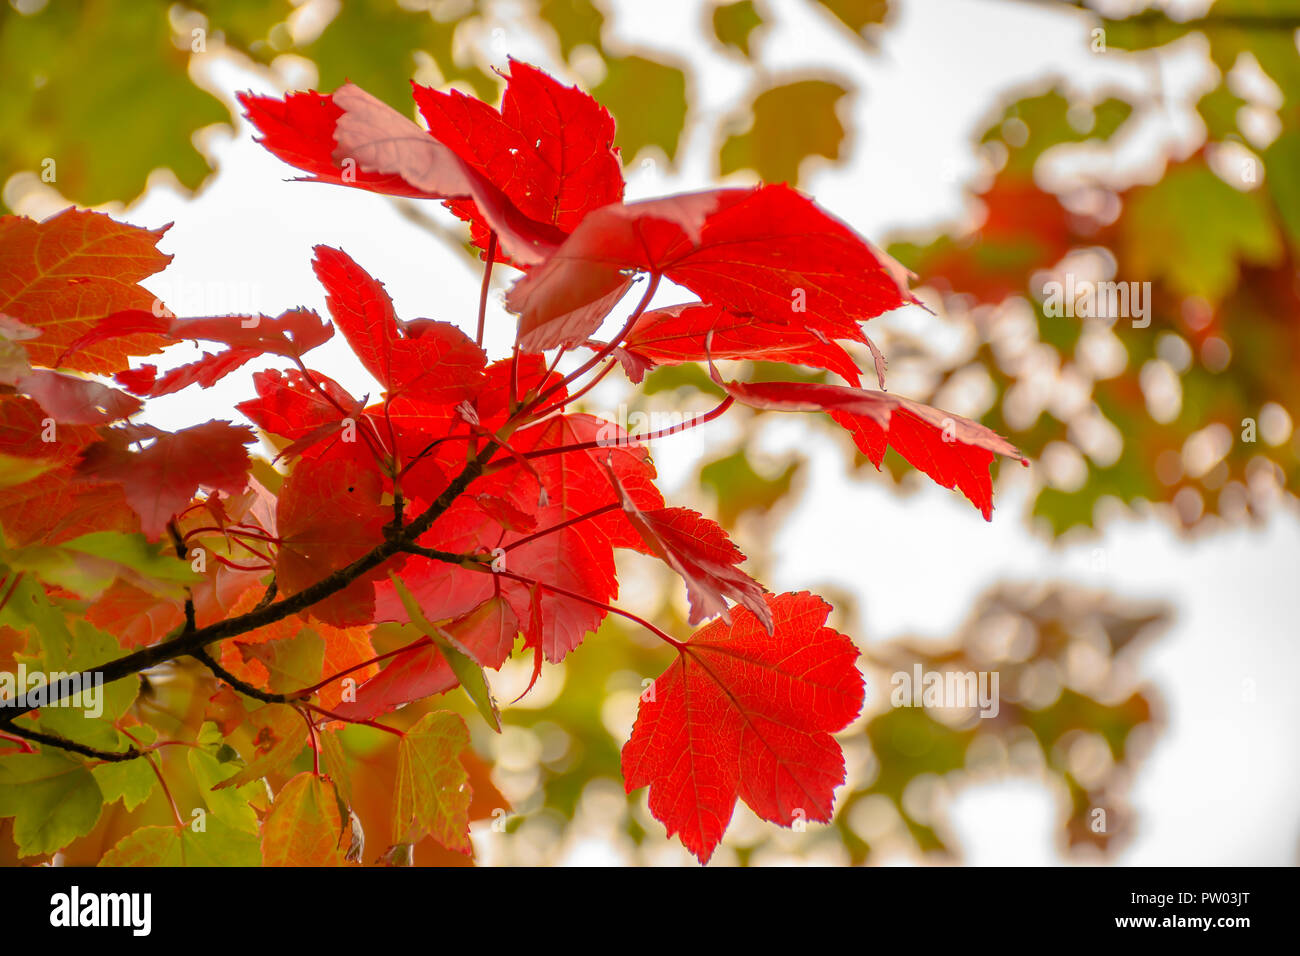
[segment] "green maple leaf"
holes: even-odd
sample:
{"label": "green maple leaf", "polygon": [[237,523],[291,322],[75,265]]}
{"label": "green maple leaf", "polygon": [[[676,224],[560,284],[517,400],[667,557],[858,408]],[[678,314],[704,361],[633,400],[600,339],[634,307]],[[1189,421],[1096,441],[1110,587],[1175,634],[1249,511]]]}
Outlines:
{"label": "green maple leaf", "polygon": [[44,855],[56,852],[95,828],[104,804],[104,797],[90,769],[84,764],[55,752],[40,752],[31,754],[17,754],[0,758],[0,816],[14,818],[14,838],[22,856]]}

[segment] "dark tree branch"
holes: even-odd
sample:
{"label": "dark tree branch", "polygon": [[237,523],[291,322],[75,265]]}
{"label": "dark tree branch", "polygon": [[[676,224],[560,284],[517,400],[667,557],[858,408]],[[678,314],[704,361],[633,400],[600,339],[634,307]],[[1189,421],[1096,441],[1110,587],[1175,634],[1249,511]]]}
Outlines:
{"label": "dark tree branch", "polygon": [[[276,622],[306,609],[345,588],[354,581],[399,553],[409,553],[415,543],[483,471],[485,465],[499,447],[497,441],[489,441],[428,508],[399,534],[390,536],[365,555],[291,596],[262,605],[242,615],[199,628],[182,627],[171,638],[81,673],[82,679],[99,679],[106,685],[165,662],[204,651],[207,646]],[[123,760],[139,756],[139,751],[123,754],[87,753],[90,749],[46,734],[32,740],[102,759]],[[32,711],[35,707],[25,706],[10,709],[0,720],[0,727],[19,736],[35,733],[14,726],[14,720]],[[51,697],[47,704],[56,702],[71,692],[75,679],[61,682],[58,689],[51,688]],[[458,564],[465,556],[455,555]],[[430,555],[444,555],[430,549]]]}
{"label": "dark tree branch", "polygon": [[145,752],[134,747],[122,752],[105,751],[85,745],[61,736],[14,725],[9,721],[13,718],[5,718],[0,724],[5,727],[5,734],[75,753],[95,759],[111,762],[118,762],[135,759],[144,756]]}
{"label": "dark tree branch", "polygon": [[271,604],[277,595],[278,589],[276,579],[273,577],[262,597],[253,610],[259,610]]}
{"label": "dark tree branch", "polygon": [[489,554],[483,556],[441,551],[437,549],[429,548],[407,542],[402,544],[400,550],[404,553],[421,556],[447,563],[456,564],[467,569],[478,570],[485,568],[492,558]]}
{"label": "dark tree branch", "polygon": [[193,652],[190,656],[201,662],[215,675],[239,692],[255,699],[270,703],[289,703],[297,699],[288,695],[280,694],[264,691],[257,687],[242,680],[227,670],[213,658],[206,649],[202,648]]}

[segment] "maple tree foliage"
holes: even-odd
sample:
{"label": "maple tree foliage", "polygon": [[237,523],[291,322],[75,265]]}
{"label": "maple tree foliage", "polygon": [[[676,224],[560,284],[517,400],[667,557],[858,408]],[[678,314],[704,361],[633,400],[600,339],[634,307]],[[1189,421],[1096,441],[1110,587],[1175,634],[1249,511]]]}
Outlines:
{"label": "maple tree foliage", "polygon": [[[864,691],[853,641],[825,625],[831,607],[810,593],[772,594],[741,568],[745,557],[715,520],[664,501],[645,442],[715,420],[738,403],[767,410],[828,413],[878,467],[887,447],[991,517],[993,457],[1022,457],[987,427],[884,391],[884,364],[862,323],[913,301],[900,266],[803,194],[782,183],[626,202],[613,118],[592,97],[512,60],[501,107],[417,86],[413,95],[427,128],[357,87],[240,99],[266,148],[318,181],[442,202],[467,223],[485,268],[477,326],[400,318],[381,280],[343,250],[317,245],[312,264],[329,312],[177,317],[138,284],[168,263],[156,247],[163,234],[72,209],[39,223],[13,216],[0,221],[0,528],[0,665],[103,677],[108,701],[96,719],[62,707],[67,684],[0,708],[0,806],[23,856],[48,856],[93,831],[105,803],[135,807],[154,795],[168,744],[189,744],[185,770],[214,822],[205,832],[187,825],[139,827],[100,852],[102,864],[340,865],[411,862],[415,846],[472,855],[468,824],[499,805],[460,714],[438,709],[402,726],[402,707],[460,688],[489,728],[501,729],[489,676],[519,652],[537,674],[579,649],[610,613],[657,635],[678,656],[646,693],[622,762],[628,792],[649,786],[649,810],[704,863],[714,853],[738,800],[777,825],[830,820],[845,764],[834,735],[859,716]],[[635,435],[573,407],[591,386],[618,368],[635,384],[655,365],[700,363],[725,392],[719,406],[676,427]],[[617,605],[619,549],[660,560],[683,580],[695,634],[676,637]],[[253,376],[254,394],[226,416],[170,432],[139,420],[148,399],[220,380],[256,357],[285,360]],[[353,775],[338,736],[350,724],[401,738],[378,852],[364,850],[364,775]],[[202,718],[177,727],[136,706],[143,670],[189,659],[204,668]],[[512,353],[490,358],[481,345],[492,268],[517,270],[505,302],[519,320]],[[357,398],[306,361],[337,330],[380,389]],[[845,385],[725,379],[717,364],[746,358],[811,367],[839,376]],[[218,350],[167,371],[132,362],[180,341],[210,342]],[[669,281],[699,297],[688,306],[650,307]],[[273,463],[249,453],[256,436],[237,411],[278,450]],[[864,389],[855,355],[869,356],[880,390]],[[609,318],[635,288],[637,302],[622,320]]]}
{"label": "maple tree foliage", "polygon": [[830,820],[834,788],[844,781],[844,757],[831,735],[857,718],[864,696],[864,684],[854,664],[859,652],[848,638],[823,625],[831,607],[807,592],[769,597],[766,622],[747,609],[736,613],[736,622],[715,621],[678,646],[679,658],[646,693],[633,734],[623,752],[623,769],[628,788],[650,786],[650,809],[703,861],[707,861],[723,835],[738,796],[763,819],[789,826],[799,819]]}

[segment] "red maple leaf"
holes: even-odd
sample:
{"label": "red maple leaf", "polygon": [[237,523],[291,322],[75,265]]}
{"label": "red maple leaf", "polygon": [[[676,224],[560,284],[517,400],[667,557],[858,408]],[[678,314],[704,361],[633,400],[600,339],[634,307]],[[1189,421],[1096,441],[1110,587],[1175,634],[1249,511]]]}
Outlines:
{"label": "red maple leaf", "polygon": [[862,453],[879,469],[888,446],[896,449],[908,462],[946,488],[958,488],[981,512],[987,521],[992,519],[992,485],[989,468],[997,453],[1027,464],[1020,452],[1005,439],[987,427],[963,417],[889,393],[814,383],[773,382],[759,383],[722,382],[715,373],[715,378],[733,398],[757,408],[784,411],[824,411],[850,432]]}
{"label": "red maple leaf", "polygon": [[[524,215],[569,234],[591,210],[622,199],[624,183],[614,141],[614,121],[608,112],[584,91],[564,86],[537,68],[512,59],[500,110],[455,90],[447,94],[416,84],[413,94],[432,135],[498,187]],[[453,203],[453,208],[471,221],[473,239],[485,249],[488,226],[471,203]]]}
{"label": "red maple leaf", "polygon": [[761,585],[736,567],[746,557],[731,541],[721,526],[696,512],[685,508],[662,508],[642,510],[623,488],[619,479],[612,469],[607,469],[611,482],[618,491],[621,507],[650,550],[683,579],[687,587],[690,604],[689,624],[694,625],[717,614],[728,624],[732,620],[725,598],[730,598],[745,606],[770,630],[772,622]]}
{"label": "red maple leaf", "polygon": [[864,699],[864,682],[854,664],[859,652],[848,638],[824,625],[831,607],[807,592],[766,596],[773,620],[771,634],[747,609],[736,609],[734,623],[715,621],[678,646],[678,659],[643,693],[633,734],[622,750],[622,766],[627,792],[649,785],[649,810],[703,862],[708,861],[726,829],[738,796],[761,818],[789,827],[797,820],[830,821],[835,787],[844,782],[844,758],[832,735],[857,718]]}
{"label": "red maple leaf", "polygon": [[9,544],[19,546],[33,543],[56,544],[92,531],[139,531],[139,519],[127,504],[121,486],[97,483],[82,476],[77,467],[82,451],[98,439],[96,430],[87,426],[48,427],[44,410],[32,399],[16,396],[0,397],[0,454],[49,463],[51,467],[35,479],[0,489],[0,525]]}
{"label": "red maple leaf", "polygon": [[526,267],[537,262],[557,246],[590,209],[621,199],[623,186],[620,164],[613,143],[614,121],[600,105],[580,89],[566,87],[532,66],[512,60],[500,111],[460,93],[443,93],[415,84],[414,95],[429,126],[428,131],[351,83],[330,94],[296,93],[281,99],[239,94],[247,116],[262,134],[262,143],[279,158],[311,174],[311,179],[396,195],[446,200],[456,213],[472,222],[472,239],[483,249],[489,248],[488,232],[495,233],[497,258]]}
{"label": "red maple leaf", "polygon": [[802,327],[832,338],[863,339],[858,323],[913,301],[894,262],[803,195],[783,185],[704,192],[624,205],[615,203],[590,213],[554,254],[515,283],[507,297],[508,308],[520,314],[520,346],[532,350],[579,344],[599,327],[603,314],[592,316],[589,309],[627,286],[626,270],[634,269],[662,275],[698,294],[704,302],[793,329]]}
{"label": "red maple leaf", "polygon": [[88,608],[87,619],[97,627],[114,635],[123,647],[130,648],[152,644],[160,640],[176,627],[184,622],[183,606],[178,602],[163,601],[156,595],[143,590],[119,578]]}
{"label": "red maple leaf", "polygon": [[415,198],[425,198],[424,191],[409,184],[399,175],[369,172],[352,165],[346,171],[333,159],[335,126],[344,109],[334,103],[331,95],[312,92],[289,93],[284,99],[241,92],[236,97],[246,110],[245,116],[262,135],[258,141],[269,151],[288,164],[312,174],[308,180],[348,186],[386,194]]}
{"label": "red maple leaf", "polygon": [[[223,421],[212,421],[173,433],[150,426],[133,425],[103,430],[101,440],[85,449],[77,474],[83,477],[120,485],[132,509],[139,515],[143,532],[151,539],[161,536],[171,518],[188,505],[200,487],[235,493],[245,488],[250,461],[245,446],[254,439],[250,429]],[[133,444],[148,442],[144,450],[131,450]]]}
{"label": "red maple leaf", "polygon": [[332,338],[333,329],[309,309],[291,309],[276,317],[261,315],[229,315],[180,319],[169,312],[161,313],[137,309],[127,309],[107,315],[70,343],[58,357],[58,364],[77,367],[74,361],[85,350],[101,344],[146,333],[164,336],[172,341],[201,340],[221,342],[235,350],[297,358]]}
{"label": "red maple leaf", "polygon": [[306,374],[296,369],[284,371],[266,370],[253,374],[253,383],[259,397],[237,404],[237,408],[263,430],[290,439],[300,439],[324,425],[341,425],[345,416],[341,410],[352,407],[356,402],[350,394],[332,379],[322,373],[309,370],[312,386]]}
{"label": "red maple leaf", "polygon": [[457,326],[444,322],[426,321],[415,327],[398,322],[392,302],[383,286],[342,251],[321,245],[316,247],[313,267],[327,294],[327,304],[332,317],[367,370],[384,386],[390,398],[405,394],[433,402],[455,403],[471,395],[481,383],[486,356]]}
{"label": "red maple leaf", "polygon": [[[618,594],[612,553],[615,547],[647,548],[622,511],[603,465],[609,457],[621,483],[640,508],[661,508],[664,501],[653,484],[654,470],[643,448],[627,444],[625,435],[617,426],[586,415],[567,415],[520,430],[510,439],[515,452],[537,454],[528,470],[510,455],[502,454],[479,480],[440,517],[420,542],[422,546],[458,553],[490,553],[501,547],[508,572],[542,584],[539,600],[542,610],[540,640],[546,659],[557,663],[599,625],[605,614],[604,606]],[[498,587],[490,574],[416,556],[402,576],[428,617],[435,619],[461,615],[488,599]],[[533,609],[530,586],[512,578],[498,582],[520,621],[529,621]],[[377,584],[377,620],[405,621],[405,614],[389,583]],[[496,502],[484,506],[476,496],[484,494],[505,502],[516,512],[531,514],[538,530],[528,534],[518,529],[517,518],[503,518]],[[559,454],[557,450],[590,443],[588,447]]]}
{"label": "red maple leaf", "polygon": [[84,425],[105,424],[131,416],[141,408],[142,402],[123,392],[90,380],[38,368],[21,378],[16,383],[16,390],[35,399],[53,420],[61,424]]}
{"label": "red maple leaf", "polygon": [[[378,474],[347,458],[300,462],[292,471],[280,493],[277,514],[277,530],[280,541],[276,564],[276,582],[280,593],[292,595],[369,552],[382,537],[382,528],[392,513],[380,504],[382,488]],[[387,572],[376,569],[373,573],[353,580],[348,586],[312,606],[308,614],[340,628],[369,623],[374,620],[374,580]]]}
{"label": "red maple leaf", "polygon": [[502,248],[513,260],[527,265],[540,260],[563,239],[564,234],[551,225],[529,218],[512,203],[502,190],[444,144],[402,114],[353,84],[346,84],[332,94],[332,103],[343,110],[334,125],[332,160],[346,179],[348,167],[381,176],[395,175],[426,198],[471,200],[484,220],[497,235]]}
{"label": "red maple leaf", "polygon": [[[372,719],[407,703],[447,691],[457,686],[458,681],[451,667],[430,638],[422,638],[400,653],[375,676],[357,688],[355,701],[343,703],[334,712],[349,719]],[[519,621],[509,603],[500,596],[494,596],[467,613],[448,622],[442,629],[481,666],[498,670],[510,655],[519,630]]]}
{"label": "red maple leaf", "polygon": [[[39,223],[21,216],[0,216],[0,311],[42,332],[38,337],[21,342],[33,364],[54,367],[64,348],[106,315],[123,310],[150,310],[157,298],[137,283],[164,268],[172,258],[156,248],[166,229],[148,230],[115,221],[104,214],[68,209]],[[129,357],[157,353],[168,343],[147,331],[84,351],[66,363],[73,370],[109,374],[125,369]]]}
{"label": "red maple leaf", "polygon": [[204,353],[200,359],[165,372],[160,379],[157,375],[157,367],[149,364],[117,373],[113,378],[129,391],[142,397],[153,398],[174,393],[195,384],[208,388],[262,353],[256,349],[231,348],[217,353]]}
{"label": "red maple leaf", "polygon": [[720,307],[696,302],[671,306],[646,312],[635,324],[621,346],[618,355],[633,383],[639,383],[647,370],[657,365],[676,365],[686,362],[701,362],[709,358],[783,362],[832,371],[856,387],[860,381],[860,371],[851,356],[835,341],[804,328],[759,319],[752,315],[737,314]]}

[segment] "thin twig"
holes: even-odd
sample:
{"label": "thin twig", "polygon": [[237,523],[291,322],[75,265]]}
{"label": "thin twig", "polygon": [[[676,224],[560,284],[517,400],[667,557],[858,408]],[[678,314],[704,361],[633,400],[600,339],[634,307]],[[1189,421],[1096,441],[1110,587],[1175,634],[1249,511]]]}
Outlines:
{"label": "thin twig", "polygon": [[481,285],[477,324],[476,344],[481,347],[484,341],[486,309],[491,277],[497,248],[497,236],[493,230],[489,235],[489,240]]}

